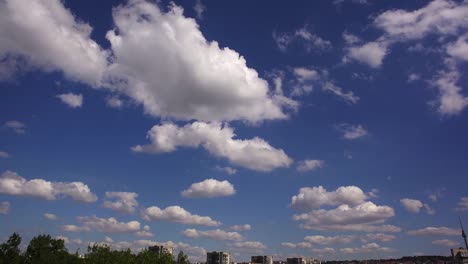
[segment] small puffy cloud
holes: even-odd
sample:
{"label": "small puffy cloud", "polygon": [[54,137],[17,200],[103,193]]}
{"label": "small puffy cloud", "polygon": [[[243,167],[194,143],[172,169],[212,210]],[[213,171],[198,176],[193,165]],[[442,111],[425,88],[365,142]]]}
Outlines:
{"label": "small puffy cloud", "polygon": [[160,125],[156,125],[148,132],[147,136],[151,143],[146,145],[138,145],[131,148],[134,152],[157,153],[165,153],[174,151],[179,147],[188,147],[195,148],[200,146],[204,148],[214,156],[226,158],[232,163],[249,169],[261,171],[270,171],[277,168],[285,167],[289,167],[293,161],[286,154],[282,149],[276,149],[263,139],[257,137],[243,140],[233,138],[236,136],[233,129],[226,124],[214,123],[196,122],[180,127],[172,123],[167,123]]}
{"label": "small puffy cloud", "polygon": [[26,125],[22,122],[15,120],[11,120],[4,123],[3,127],[13,130],[15,133],[20,134],[24,134],[26,131]]}
{"label": "small puffy cloud", "polygon": [[367,130],[361,125],[354,125],[343,123],[336,126],[336,127],[339,131],[343,133],[343,138],[347,140],[354,140],[360,138],[369,134]]}
{"label": "small puffy cloud", "polygon": [[452,228],[444,227],[427,227],[422,229],[409,231],[408,232],[409,235],[415,235],[440,236],[455,236],[460,235],[460,230]]}
{"label": "small puffy cloud", "polygon": [[468,98],[462,94],[462,88],[458,84],[460,76],[459,72],[453,69],[447,71],[441,72],[436,79],[432,84],[434,86],[438,88],[439,92],[438,105],[439,103],[438,109],[439,113],[450,116],[458,114],[462,112],[468,104]]}
{"label": "small puffy cloud", "polygon": [[378,68],[383,64],[383,60],[387,53],[387,48],[386,44],[379,42],[370,42],[365,44],[356,46],[352,46],[348,48],[347,53],[343,59],[344,62],[347,62],[353,60],[367,65],[373,68]]}
{"label": "small puffy cloud", "polygon": [[143,230],[135,232],[135,235],[139,237],[154,237],[154,234],[150,231],[150,227],[147,225],[146,224],[143,228]]}
{"label": "small puffy cloud", "polygon": [[7,152],[1,151],[0,152],[0,158],[9,158],[9,154]]}
{"label": "small puffy cloud", "polygon": [[178,223],[192,225],[218,226],[222,224],[219,222],[214,220],[207,216],[203,216],[197,215],[192,214],[183,208],[179,206],[169,206],[164,209],[160,209],[159,207],[154,206],[146,208],[142,212],[142,218],[148,221],[152,220],[173,222]]}
{"label": "small puffy cloud", "polygon": [[132,1],[113,9],[112,15],[115,28],[107,32],[106,37],[111,44],[112,64],[107,68],[104,87],[110,87],[114,93],[124,94],[143,106],[145,113],[157,117],[169,117],[180,120],[226,121],[237,120],[245,120],[253,123],[265,120],[284,119],[288,117],[283,110],[283,101],[280,96],[271,95],[267,81],[259,77],[258,72],[248,67],[246,59],[234,50],[227,47],[220,47],[219,42],[206,40],[195,19],[184,16],[182,7],[173,4],[169,5],[166,12],[155,3],[144,1]]}
{"label": "small puffy cloud", "polygon": [[323,90],[326,91],[330,92],[337,96],[347,103],[352,104],[357,104],[360,99],[358,96],[354,95],[355,94],[351,91],[346,92],[340,87],[331,82],[326,82],[323,87]]}
{"label": "small puffy cloud", "polygon": [[370,243],[368,244],[362,245],[361,247],[355,248],[344,248],[340,249],[340,252],[347,254],[359,254],[363,253],[380,252],[392,252],[395,250],[387,247],[381,247],[379,244],[375,243]]}
{"label": "small puffy cloud", "polygon": [[45,213],[43,214],[44,218],[45,218],[49,220],[57,220],[57,216],[54,214],[49,213]]}
{"label": "small puffy cloud", "polygon": [[459,202],[458,203],[458,207],[455,209],[458,211],[468,211],[468,197],[461,197]]}
{"label": "small puffy cloud", "polygon": [[290,242],[284,242],[280,244],[284,247],[291,248],[311,248],[314,246],[311,243],[307,242],[292,243]]}
{"label": "small puffy cloud", "polygon": [[80,94],[67,93],[65,94],[61,94],[57,95],[57,99],[58,98],[65,104],[72,108],[78,108],[82,106],[83,102],[83,96]]}
{"label": "small puffy cloud", "polygon": [[219,229],[214,230],[202,231],[195,229],[185,229],[187,230],[183,231],[183,235],[189,238],[197,238],[204,237],[216,240],[238,241],[242,240],[243,236],[237,232],[229,232]]}
{"label": "small puffy cloud", "polygon": [[112,217],[107,219],[105,218],[99,218],[95,216],[82,216],[78,217],[77,216],[77,220],[82,226],[72,225],[66,225],[62,226],[63,231],[76,232],[85,232],[94,231],[106,233],[131,233],[135,232],[140,231],[140,224],[138,221],[120,222],[115,218]]}
{"label": "small puffy cloud", "polygon": [[262,250],[267,248],[263,243],[255,241],[246,241],[242,242],[238,242],[227,244],[230,246],[237,249],[254,250]]}
{"label": "small puffy cloud", "polygon": [[320,78],[320,76],[319,72],[313,69],[306,68],[304,67],[297,67],[293,69],[293,73],[296,78],[297,78],[299,82],[303,82],[307,81],[316,80]]}
{"label": "small puffy cloud", "polygon": [[304,237],[304,240],[312,244],[317,245],[328,245],[343,244],[350,243],[357,237],[353,236],[332,236],[328,237],[317,235],[313,236],[308,236]]}
{"label": "small puffy cloud", "polygon": [[468,61],[468,34],[466,34],[456,39],[458,40],[453,43],[449,44],[446,49],[446,51],[449,55],[458,60],[463,61]]}
{"label": "small puffy cloud", "polygon": [[216,166],[214,169],[218,171],[224,172],[228,174],[228,175],[232,175],[237,173],[237,170],[234,168],[227,166],[223,167],[219,166]]}
{"label": "small puffy cloud", "polygon": [[468,28],[468,22],[465,15],[468,14],[468,3],[463,1],[458,3],[450,0],[435,0],[430,2],[425,6],[419,9],[412,11],[408,11],[400,9],[395,9],[383,12],[374,19],[374,25],[385,32],[385,38],[391,39],[397,41],[407,41],[420,39],[430,34],[451,35],[456,35],[460,29],[464,29]]}
{"label": "small puffy cloud", "polygon": [[395,239],[397,238],[393,235],[386,234],[382,233],[370,233],[372,234],[368,234],[361,236],[361,240],[364,242],[366,242],[369,240],[373,240],[381,242],[387,242]]}
{"label": "small puffy cloud", "polygon": [[436,240],[432,241],[432,244],[439,245],[441,246],[454,248],[460,245],[460,243],[455,241],[446,239],[441,239],[443,240]]}
{"label": "small puffy cloud", "polygon": [[305,210],[314,209],[318,208],[323,205],[342,205],[340,204],[352,205],[352,206],[361,204],[368,198],[366,194],[357,186],[342,186],[338,188],[334,191],[327,191],[322,185],[317,187],[305,187],[300,189],[298,194],[292,197],[291,202],[291,207],[298,210]]}
{"label": "small puffy cloud", "polygon": [[10,207],[10,203],[8,201],[4,201],[0,203],[0,214],[8,214]]}
{"label": "small puffy cloud", "polygon": [[408,83],[412,83],[416,81],[420,80],[420,78],[421,78],[419,74],[413,73],[409,74],[408,77],[407,81]]}
{"label": "small puffy cloud", "polygon": [[108,200],[105,200],[103,204],[104,207],[118,212],[130,214],[134,212],[138,206],[138,203],[136,199],[138,196],[138,194],[133,192],[106,192],[105,195]]}
{"label": "small puffy cloud", "polygon": [[422,207],[423,209],[423,204],[421,201],[413,199],[405,198],[403,199],[401,199],[400,202],[406,210],[412,213],[419,213],[421,209]]}
{"label": "small puffy cloud", "polygon": [[200,1],[202,0],[196,0],[196,2],[193,8],[196,14],[198,19],[203,19],[203,14],[206,10],[206,6]]}
{"label": "small puffy cloud", "polygon": [[273,32],[273,38],[277,46],[281,51],[286,52],[291,44],[295,42],[301,42],[304,46],[307,52],[314,51],[322,51],[330,49],[332,46],[331,42],[320,37],[312,32],[310,28],[306,25],[292,33],[284,32],[280,33],[276,32]]}
{"label": "small puffy cloud", "polygon": [[316,160],[306,159],[308,160],[303,160],[298,162],[297,169],[298,171],[303,172],[311,171],[319,168],[323,167],[325,162],[322,160]]}
{"label": "small puffy cloud", "polygon": [[105,101],[106,101],[107,106],[118,109],[122,108],[124,105],[124,101],[118,97],[116,96],[109,96],[111,97],[107,97]]}
{"label": "small puffy cloud", "polygon": [[188,198],[208,198],[228,196],[234,195],[236,192],[233,185],[226,180],[220,181],[213,179],[207,179],[201,182],[194,183],[187,189],[181,192],[182,196]]}
{"label": "small puffy cloud", "polygon": [[108,52],[102,50],[97,43],[90,39],[92,28],[88,24],[81,22],[73,16],[69,9],[65,8],[62,1],[24,0],[8,0],[0,2],[0,33],[2,37],[0,41],[0,57],[4,57],[6,54],[11,55],[16,63],[11,63],[13,72],[20,61],[24,61],[26,65],[41,69],[47,72],[54,71],[62,71],[66,77],[95,86],[99,84],[107,65]]}
{"label": "small puffy cloud", "polygon": [[251,225],[247,224],[243,224],[245,225],[236,225],[229,227],[230,230],[237,231],[250,231],[251,229]]}
{"label": "small puffy cloud", "polygon": [[29,196],[49,200],[54,200],[61,197],[69,197],[76,201],[91,203],[97,201],[97,196],[93,193],[91,191],[87,185],[81,182],[52,182],[41,179],[37,179],[27,180],[16,173],[11,171],[5,171],[0,177],[0,194],[14,195],[19,196]]}
{"label": "small puffy cloud", "polygon": [[333,248],[327,247],[325,248],[315,248],[311,249],[312,252],[318,254],[332,254],[336,253],[336,250]]}

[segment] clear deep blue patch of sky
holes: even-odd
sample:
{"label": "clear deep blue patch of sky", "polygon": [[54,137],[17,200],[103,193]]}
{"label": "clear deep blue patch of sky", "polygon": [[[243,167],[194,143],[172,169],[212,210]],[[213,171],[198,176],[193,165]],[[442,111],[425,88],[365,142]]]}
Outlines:
{"label": "clear deep blue patch of sky", "polygon": [[[207,9],[202,20],[197,20],[205,39],[218,42],[221,47],[229,47],[244,56],[249,67],[256,69],[261,77],[267,79],[268,73],[293,67],[314,67],[328,70],[335,83],[360,97],[360,102],[352,106],[329,93],[315,91],[298,99],[302,105],[288,120],[266,121],[254,126],[239,122],[230,122],[239,138],[246,139],[258,136],[284,151],[296,161],[310,158],[325,160],[325,166],[312,172],[300,173],[293,167],[265,173],[236,167],[239,172],[231,176],[215,170],[215,166],[233,166],[224,159],[214,157],[203,149],[182,148],[174,152],[156,155],[135,154],[130,151],[131,146],[147,143],[146,132],[161,120],[144,114],[142,106],[134,105],[118,110],[105,106],[106,92],[64,78],[61,73],[34,70],[19,74],[14,80],[0,83],[0,123],[15,119],[26,124],[26,133],[20,136],[5,128],[0,129],[0,150],[9,152],[11,158],[0,160],[0,171],[11,170],[28,179],[39,178],[54,181],[83,181],[102,199],[106,191],[130,191],[139,193],[138,201],[143,206],[159,206],[180,205],[192,213],[209,216],[222,222],[224,226],[248,223],[253,227],[245,236],[247,241],[260,241],[268,246],[266,253],[315,255],[308,250],[282,248],[280,242],[301,242],[304,236],[313,234],[336,235],[343,232],[324,232],[300,229],[291,217],[295,212],[287,206],[301,187],[323,186],[331,191],[340,186],[355,185],[366,191],[376,188],[380,190],[379,197],[372,200],[377,204],[394,207],[396,215],[386,222],[403,228],[397,239],[382,245],[398,249],[393,253],[373,253],[356,257],[375,257],[411,255],[415,252],[448,255],[448,248],[431,244],[432,238],[407,236],[405,231],[431,226],[457,227],[458,215],[468,220],[466,212],[453,211],[461,196],[468,196],[465,186],[468,169],[468,117],[466,111],[451,117],[442,117],[429,102],[437,97],[437,90],[426,82],[437,72],[440,58],[436,55],[407,52],[413,42],[393,45],[380,70],[356,63],[342,64],[345,44],[341,34],[346,31],[357,35],[366,41],[373,41],[382,33],[370,25],[373,17],[386,10],[397,9],[413,10],[422,7],[427,1],[380,1],[367,5],[344,3],[338,6],[329,1],[202,1]],[[49,201],[17,196],[0,195],[0,201],[11,201],[10,214],[0,216],[0,237],[5,238],[13,231],[19,231],[27,238],[42,232],[64,236],[59,225],[74,223],[77,216],[94,214],[100,217],[117,217],[119,221],[137,220],[150,225],[157,241],[179,241],[201,246],[209,250],[226,250],[225,244],[206,239],[193,240],[180,235],[188,226],[164,222],[145,222],[137,215],[120,215],[102,208],[102,200],[92,204],[74,203],[68,199]],[[67,1],[63,3],[73,14],[93,27],[92,38],[104,48],[110,47],[104,33],[113,28],[111,10],[122,1]],[[286,52],[280,51],[273,40],[272,32],[292,32],[308,24],[315,34],[331,42],[333,46],[330,50],[306,52],[300,42],[292,44]],[[181,197],[180,192],[194,183],[210,178],[228,180],[236,187],[237,195],[215,199],[188,199]],[[405,196],[428,202],[436,211],[436,215],[409,214],[398,201]],[[363,124],[369,132],[368,136],[352,141],[342,139],[336,125],[342,123]],[[54,96],[66,92],[82,93],[84,97],[83,108],[69,109]],[[96,233],[65,234],[85,240],[102,240],[104,235]],[[192,1],[175,1],[184,8],[186,16],[195,17]],[[53,222],[43,219],[43,212],[57,213],[61,220]],[[438,202],[429,202],[428,194],[443,190],[443,196]],[[135,239],[131,234],[111,235],[115,241]],[[414,72],[421,75],[421,81],[407,83],[408,75]],[[353,73],[371,76],[371,80],[352,78]],[[434,38],[421,41],[428,46],[438,46]],[[350,258],[338,253],[327,258]],[[250,254],[243,252],[239,258],[245,261]],[[289,92],[291,87],[286,83],[284,89]],[[459,237],[448,237],[458,241]]]}

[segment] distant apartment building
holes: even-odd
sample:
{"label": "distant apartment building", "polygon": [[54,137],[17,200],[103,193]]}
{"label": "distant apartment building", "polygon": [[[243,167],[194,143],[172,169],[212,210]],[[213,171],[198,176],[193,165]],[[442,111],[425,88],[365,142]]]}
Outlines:
{"label": "distant apartment building", "polygon": [[288,264],[286,262],[281,260],[276,260],[278,261],[273,261],[273,264]]}
{"label": "distant apartment building", "polygon": [[451,253],[453,258],[453,263],[456,264],[468,264],[468,249],[460,248],[456,249],[451,249]]}
{"label": "distant apartment building", "polygon": [[252,256],[251,259],[251,263],[260,264],[273,264],[273,257],[271,256]]}
{"label": "distant apartment building", "polygon": [[207,259],[206,264],[230,264],[231,262],[231,257],[230,253],[224,252],[219,252],[213,251],[215,252],[207,252]]}
{"label": "distant apartment building", "polygon": [[154,245],[156,246],[151,246],[147,249],[150,251],[155,252],[161,255],[164,254],[168,254],[172,255],[173,253],[173,247],[169,247],[160,245]]}

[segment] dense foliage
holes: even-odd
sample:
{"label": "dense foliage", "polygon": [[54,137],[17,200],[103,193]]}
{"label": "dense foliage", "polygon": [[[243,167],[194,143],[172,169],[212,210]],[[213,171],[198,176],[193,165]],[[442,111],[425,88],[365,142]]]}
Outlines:
{"label": "dense foliage", "polygon": [[40,235],[33,238],[30,242],[25,252],[21,252],[19,247],[22,240],[18,233],[13,233],[6,242],[0,245],[0,264],[80,264],[190,264],[187,257],[181,250],[175,260],[171,254],[165,254],[159,255],[158,253],[145,249],[136,254],[129,249],[121,250],[114,250],[109,246],[105,244],[93,244],[88,246],[87,252],[84,256],[80,256],[78,252],[70,253],[65,246],[64,240],[60,239],[55,239],[48,235]]}

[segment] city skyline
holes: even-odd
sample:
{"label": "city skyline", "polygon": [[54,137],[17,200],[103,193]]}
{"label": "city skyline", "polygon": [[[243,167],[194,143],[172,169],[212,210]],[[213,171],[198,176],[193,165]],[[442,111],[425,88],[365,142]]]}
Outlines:
{"label": "city skyline", "polygon": [[251,256],[273,256],[275,260],[301,256],[329,260],[395,258],[418,255],[449,255],[451,248],[465,247],[460,224],[468,225],[468,193],[465,185],[468,172],[468,74],[468,0],[401,1],[345,0],[295,1],[287,4],[279,1],[246,1],[224,2],[209,0],[184,1],[106,0],[101,1],[55,0],[4,0],[0,2],[0,192],[0,237],[3,242],[15,231],[24,238],[23,247],[35,235],[43,233],[65,240],[66,248],[85,250],[88,243],[103,242],[117,248],[139,249],[157,245],[184,251],[192,262],[205,261],[207,251],[231,252],[236,261],[249,261]]}

